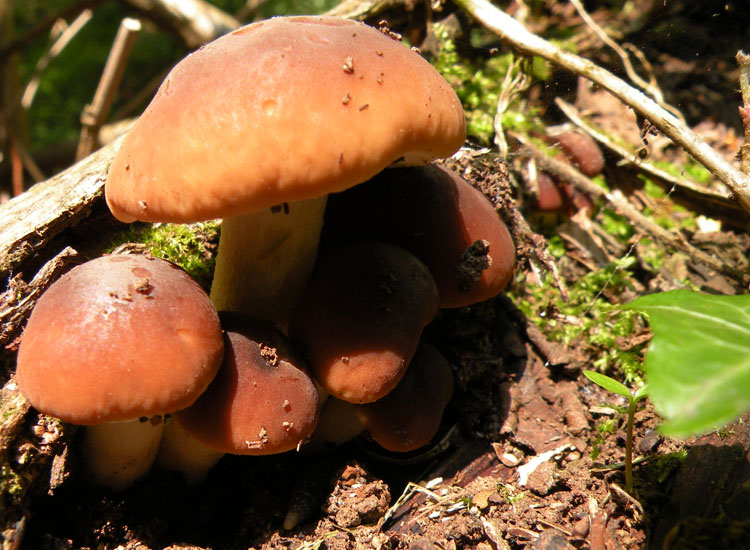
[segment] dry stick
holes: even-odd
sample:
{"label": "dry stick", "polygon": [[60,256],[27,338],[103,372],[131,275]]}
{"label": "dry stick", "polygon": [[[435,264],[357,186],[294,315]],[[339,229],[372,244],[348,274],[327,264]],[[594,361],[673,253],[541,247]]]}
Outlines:
{"label": "dry stick", "polygon": [[60,18],[64,20],[80,13],[86,9],[93,8],[107,0],[82,0],[72,4],[39,22],[30,30],[22,36],[13,40],[0,51],[0,61],[4,60],[9,55],[26,47],[43,34],[49,31]]}
{"label": "dry stick", "polygon": [[82,128],[76,159],[79,160],[87,156],[98,147],[98,139],[99,131],[109,112],[124,72],[126,63],[137,33],[142,26],[138,20],[130,18],[124,18],[120,25],[92,103],[86,106],[81,116]]}
{"label": "dry stick", "polygon": [[604,190],[567,163],[550,157],[543,151],[532,144],[526,137],[514,133],[510,135],[522,144],[521,154],[526,154],[534,158],[541,168],[555,176],[571,183],[579,190],[593,197],[598,197],[609,202],[618,213],[626,217],[634,226],[667,244],[687,254],[693,259],[746,285],[750,282],[750,278],[741,271],[698,249],[684,240],[681,235],[669,231],[656,224],[627,201],[622,195]]}
{"label": "dry stick", "polygon": [[661,107],[653,100],[604,69],[591,62],[576,55],[562,50],[546,40],[526,30],[521,24],[486,0],[455,0],[456,4],[470,14],[479,22],[523,54],[539,56],[576,74],[581,75],[602,87],[647,119],[675,142],[686,150],[726,185],[730,188],[739,202],[746,211],[750,212],[750,177],[738,170],[678,119]]}
{"label": "dry stick", "polygon": [[584,22],[588,25],[597,36],[619,56],[622,62],[626,73],[632,82],[643,90],[661,106],[685,122],[680,113],[673,107],[666,104],[664,100],[663,94],[653,74],[650,74],[649,82],[647,82],[638,75],[633,66],[628,55],[593,19],[585,9],[580,0],[568,0],[575,8]]}
{"label": "dry stick", "polygon": [[742,51],[738,51],[736,57],[740,70],[739,82],[742,98],[742,105],[739,109],[740,118],[742,122],[744,135],[744,142],[740,149],[741,159],[741,171],[746,174],[750,173],[750,55],[746,54]]}
{"label": "dry stick", "polygon": [[86,25],[93,15],[93,11],[90,8],[82,11],[70,25],[63,31],[50,48],[38,61],[36,65],[33,73],[23,93],[20,103],[24,109],[28,109],[32,103],[39,86],[41,76],[53,59],[59,55],[81,29]]}

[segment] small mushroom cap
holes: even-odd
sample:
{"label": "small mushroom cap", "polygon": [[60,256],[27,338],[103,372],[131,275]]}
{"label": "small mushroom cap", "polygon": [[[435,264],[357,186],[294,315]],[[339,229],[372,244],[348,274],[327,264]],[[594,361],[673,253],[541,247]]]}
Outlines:
{"label": "small mushroom cap", "polygon": [[465,139],[465,124],[462,106],[448,83],[421,56],[372,27],[343,18],[301,17],[280,17],[248,25],[214,41],[182,60],[168,75],[150,105],[130,131],[111,167],[106,185],[107,202],[116,218],[124,220],[191,222],[251,212],[282,203],[321,196],[361,183],[396,161],[414,164],[452,155]]}
{"label": "small mushroom cap", "polygon": [[426,266],[410,253],[393,245],[375,242],[339,246],[326,252],[322,257],[310,285],[292,314],[289,327],[290,336],[306,354],[315,380],[332,395],[344,401],[362,403],[377,400],[392,390],[403,376],[418,344],[422,329],[436,315],[438,295],[434,280]]}
{"label": "small mushroom cap", "polygon": [[51,285],[38,301],[31,315],[19,349],[16,375],[20,390],[34,407],[42,412],[79,425],[89,425],[169,413],[188,406],[202,393],[217,372],[223,353],[223,342],[217,313],[204,291],[180,268],[166,261],[139,255],[112,255],[95,259],[76,267]]}
{"label": "small mushroom cap", "polygon": [[212,448],[227,453],[253,455],[275,454],[295,449],[311,435],[318,421],[319,401],[317,389],[306,369],[305,362],[286,337],[271,325],[237,313],[222,312],[220,316],[225,330],[225,357],[219,372],[213,382],[192,406],[175,414],[176,421],[191,437]]}
{"label": "small mushroom cap", "polygon": [[570,131],[557,135],[552,138],[560,148],[571,164],[578,168],[580,172],[589,177],[593,177],[602,172],[605,166],[605,161],[603,153],[593,138],[586,134],[576,131]]}
{"label": "small mushroom cap", "polygon": [[373,403],[355,406],[359,419],[372,438],[382,447],[392,452],[406,452],[414,450],[427,444],[438,431],[444,410],[451,398],[453,391],[452,371],[448,363],[439,351],[429,344],[422,343],[417,350],[407,372],[396,388],[383,398]]}
{"label": "small mushroom cap", "polygon": [[324,240],[349,242],[353,240],[370,239],[387,241],[408,250],[426,264],[438,285],[441,308],[463,307],[494,297],[505,288],[512,276],[515,266],[515,247],[507,227],[486,197],[456,173],[431,164],[425,167],[397,168],[385,170],[366,183],[330,197],[326,217]]}
{"label": "small mushroom cap", "polygon": [[536,198],[535,208],[540,211],[545,212],[555,212],[562,211],[566,203],[566,200],[562,190],[560,189],[551,176],[544,172],[537,172],[537,182],[538,190]]}

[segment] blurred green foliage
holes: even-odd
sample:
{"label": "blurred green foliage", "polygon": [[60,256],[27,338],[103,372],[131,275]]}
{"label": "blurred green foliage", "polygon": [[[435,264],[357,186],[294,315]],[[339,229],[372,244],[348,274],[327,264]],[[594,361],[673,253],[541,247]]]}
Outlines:
{"label": "blurred green foliage", "polygon": [[[52,144],[77,140],[80,132],[80,116],[83,109],[92,99],[108,54],[122,18],[132,14],[123,3],[111,0],[96,7],[92,18],[75,37],[59,56],[54,59],[43,74],[32,106],[28,113],[29,128],[32,150],[38,150]],[[135,42],[112,114],[137,94],[154,78],[158,78],[170,67],[188,53],[176,37],[151,25],[145,25]],[[75,0],[13,0],[15,36],[22,36],[37,23],[72,5]],[[336,0],[270,0],[256,13],[259,18],[280,14],[320,13],[336,4]],[[20,77],[24,85],[28,82],[40,57],[47,51],[52,42],[47,34],[21,50]],[[235,13],[245,5],[245,0],[208,0],[230,14]],[[139,105],[131,115],[135,117],[145,105]]]}

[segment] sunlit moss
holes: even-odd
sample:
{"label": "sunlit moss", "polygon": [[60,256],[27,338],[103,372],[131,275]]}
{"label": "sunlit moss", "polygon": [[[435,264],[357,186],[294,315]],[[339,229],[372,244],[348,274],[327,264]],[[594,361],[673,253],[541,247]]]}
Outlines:
{"label": "sunlit moss", "polygon": [[[439,24],[434,24],[433,29],[439,43],[439,50],[432,62],[435,67],[453,87],[462,103],[466,115],[468,136],[483,144],[491,143],[494,132],[494,118],[497,111],[499,98],[507,75],[512,76],[522,70],[533,79],[541,80],[548,76],[549,68],[544,60],[534,58],[529,62],[519,63],[516,57],[511,53],[469,59],[459,54],[456,44],[448,28]],[[509,106],[502,114],[503,127],[510,129],[527,130],[535,125],[536,110],[528,107],[522,110],[518,104],[511,100]],[[473,34],[470,41],[476,48],[482,40]]]}
{"label": "sunlit moss", "polygon": [[642,370],[639,347],[623,350],[620,341],[633,334],[640,319],[636,312],[620,309],[607,299],[610,294],[619,295],[632,286],[633,274],[637,261],[634,257],[629,256],[611,263],[596,272],[590,272],[568,287],[569,299],[564,301],[559,290],[549,275],[541,285],[524,284],[522,280],[510,290],[514,301],[530,321],[540,327],[548,338],[569,346],[574,344],[583,345],[594,360],[593,368],[600,371],[618,371],[628,383],[642,382]]}
{"label": "sunlit moss", "polygon": [[131,226],[124,232],[116,237],[111,245],[110,251],[126,243],[136,243],[144,246],[145,250],[154,256],[170,261],[180,266],[206,289],[210,287],[215,261],[215,250],[218,242],[219,224],[216,220],[191,224],[156,224],[143,226],[135,225]]}

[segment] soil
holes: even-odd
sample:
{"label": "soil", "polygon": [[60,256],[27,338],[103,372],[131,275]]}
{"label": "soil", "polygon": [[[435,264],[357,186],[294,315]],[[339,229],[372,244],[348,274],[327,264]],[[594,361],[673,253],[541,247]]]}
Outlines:
{"label": "soil", "polygon": [[[695,287],[713,293],[746,293],[741,283],[663,245],[670,259],[656,270],[647,260],[640,232],[627,246],[601,234],[601,210],[592,218],[577,216],[541,220],[532,213],[520,163],[504,164],[493,151],[474,146],[447,163],[485,193],[508,223],[518,248],[518,281],[504,296],[467,308],[441,311],[425,332],[424,339],[439,349],[453,367],[456,390],[436,438],[423,449],[407,454],[387,453],[362,435],[326,454],[292,453],[268,457],[225,456],[202,483],[189,487],[178,475],[158,471],[123,493],[115,494],[86,485],[75,454],[76,428],[28,413],[15,444],[14,461],[33,461],[45,482],[28,500],[29,512],[6,532],[4,549],[138,549],[387,550],[549,550],[582,549],[600,550],[750,548],[750,415],[721,431],[696,439],[673,441],[659,435],[660,419],[646,400],[635,415],[635,487],[630,495],[624,489],[625,399],[608,393],[580,373],[594,368],[604,352],[582,336],[564,344],[547,335],[553,322],[578,322],[547,310],[548,325],[526,318],[514,300],[531,296],[523,286],[539,279],[540,269],[559,274],[559,292],[625,254],[636,260],[638,277],[626,287],[605,286],[601,293],[611,304],[624,303],[642,293],[675,288],[687,280]],[[713,145],[733,158],[740,144],[736,105],[735,30],[748,28],[747,15],[738,2],[703,2],[701,16],[685,3],[636,1],[637,9],[623,14],[602,8],[595,12],[597,22],[634,29],[620,38],[640,41],[669,100],[683,107],[690,123]],[[609,131],[645,151],[648,158],[680,163],[684,155],[658,135],[648,135],[630,111],[600,92],[560,74],[545,90],[530,90],[528,95],[541,105],[550,124],[562,122],[547,96],[553,88]],[[747,216],[722,218],[723,225],[710,231],[682,231],[685,240],[746,272],[749,247]],[[605,178],[640,208],[663,208],[677,221],[706,207],[686,199],[679,210],[668,199],[657,204],[643,192],[643,184],[608,153]],[[581,32],[581,53],[606,66],[618,61],[595,42],[567,2],[545,2],[544,16],[536,19],[534,32],[569,26]],[[618,347],[641,356],[651,336],[642,321],[632,334],[617,341]],[[664,37],[668,26],[695,41],[702,54],[696,57]],[[555,259],[544,253],[550,235],[561,235],[567,254]],[[706,48],[719,33],[725,46]],[[705,16],[706,10],[719,14],[713,19]]]}

